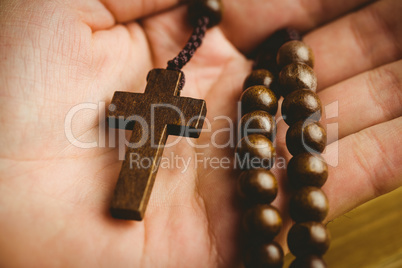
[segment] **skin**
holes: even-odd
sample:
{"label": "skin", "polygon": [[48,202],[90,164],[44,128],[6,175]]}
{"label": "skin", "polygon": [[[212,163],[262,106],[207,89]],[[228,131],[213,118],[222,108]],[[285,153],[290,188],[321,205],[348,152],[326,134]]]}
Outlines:
{"label": "skin", "polygon": [[[109,102],[114,91],[144,92],[146,72],[155,67],[162,67],[182,49],[191,30],[186,23],[186,9],[173,0],[134,1],[130,0],[44,1],[2,0],[0,7],[0,267],[235,267],[239,265],[239,230],[241,209],[236,196],[236,179],[238,172],[231,169],[189,168],[184,174],[180,168],[160,169],[156,181],[144,222],[126,222],[111,218],[108,209],[121,164],[118,160],[118,150],[114,148],[79,149],[70,143],[64,133],[64,121],[69,109],[83,102]],[[402,2],[398,0],[369,1],[295,0],[249,1],[251,0],[226,1],[223,24],[210,30],[201,49],[185,68],[187,83],[182,95],[205,99],[208,104],[208,119],[212,122],[210,131],[205,131],[196,143],[210,146],[205,149],[193,149],[185,139],[165,150],[164,155],[174,154],[194,158],[197,152],[207,157],[233,157],[233,148],[218,149],[212,146],[213,132],[228,126],[226,121],[212,119],[224,115],[236,119],[236,106],[244,79],[250,71],[251,63],[240,53],[250,51],[276,30],[286,26],[292,26],[306,33],[305,39],[315,53],[320,98],[325,105],[338,101],[339,116],[334,119],[323,119],[322,124],[339,123],[339,132],[329,130],[329,144],[324,156],[329,163],[337,163],[330,167],[330,177],[324,188],[331,206],[327,222],[367,201],[393,190],[402,185],[402,154],[400,148],[402,133],[402,22],[401,18]],[[81,141],[97,141],[99,127],[97,111],[83,110],[74,117],[73,132]],[[286,248],[286,233],[291,225],[287,210],[288,195],[284,169],[274,168],[281,190],[275,204],[282,212],[285,224],[278,241]],[[285,122],[278,120],[277,155],[290,159],[284,143]],[[227,133],[217,137],[221,144],[227,141]]]}

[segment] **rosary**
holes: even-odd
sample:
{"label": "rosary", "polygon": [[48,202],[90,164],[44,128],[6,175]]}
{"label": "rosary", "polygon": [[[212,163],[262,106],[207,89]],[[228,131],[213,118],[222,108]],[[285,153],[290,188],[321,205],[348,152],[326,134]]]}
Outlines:
{"label": "rosary", "polygon": [[[281,109],[282,117],[289,126],[286,136],[286,145],[293,158],[289,161],[287,169],[288,183],[292,189],[292,193],[289,204],[289,213],[295,223],[288,233],[287,242],[291,253],[297,257],[290,268],[327,267],[321,256],[329,249],[329,234],[322,222],[328,214],[328,200],[321,189],[328,177],[328,166],[320,155],[326,147],[326,132],[319,122],[323,108],[316,92],[317,80],[313,70],[314,58],[312,51],[301,39],[297,32],[288,28],[276,33],[264,43],[251,73],[246,79],[241,99],[242,117],[239,122],[240,140],[236,148],[235,158],[246,159],[249,164],[243,167],[238,179],[239,194],[247,208],[244,214],[242,227],[245,244],[243,262],[245,267],[283,267],[284,250],[273,240],[282,229],[282,218],[279,211],[271,204],[278,194],[278,184],[274,174],[269,171],[275,161],[276,151],[273,143],[276,133],[276,116],[280,96],[284,97]],[[141,221],[144,216],[155,179],[159,163],[168,135],[173,135],[199,138],[207,111],[205,101],[179,96],[185,84],[185,77],[181,69],[191,58],[201,43],[207,29],[218,24],[222,16],[222,0],[194,0],[189,5],[189,18],[195,29],[187,44],[177,57],[170,61],[166,69],[155,69],[150,71],[147,78],[147,86],[143,94],[124,92],[116,92],[113,97],[108,116],[109,127],[132,130],[132,134],[116,187],[110,210],[113,218]],[[136,154],[153,159],[152,165],[146,168],[130,167],[129,159],[131,154]],[[145,121],[149,129],[142,127]]]}

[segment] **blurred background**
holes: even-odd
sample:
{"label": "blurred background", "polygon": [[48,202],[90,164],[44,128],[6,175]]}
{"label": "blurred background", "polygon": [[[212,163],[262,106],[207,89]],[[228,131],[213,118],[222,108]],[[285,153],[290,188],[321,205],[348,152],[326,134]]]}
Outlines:
{"label": "blurred background", "polygon": [[[402,268],[402,187],[395,191],[371,201],[363,205],[328,224],[328,228],[331,233],[332,239],[330,248],[324,258],[330,268]],[[288,267],[294,258],[290,253],[286,258],[284,267]]]}

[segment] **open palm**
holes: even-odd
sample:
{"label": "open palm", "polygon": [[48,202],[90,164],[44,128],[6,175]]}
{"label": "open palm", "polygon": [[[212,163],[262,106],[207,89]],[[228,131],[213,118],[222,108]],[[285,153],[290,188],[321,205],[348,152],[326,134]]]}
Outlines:
{"label": "open palm", "polygon": [[[186,8],[178,6],[178,0],[153,1],[105,0],[34,1],[12,0],[0,2],[0,68],[1,72],[0,117],[0,267],[26,266],[47,267],[233,267],[239,264],[239,238],[240,209],[236,196],[236,170],[201,165],[184,170],[182,165],[159,170],[145,219],[142,223],[111,219],[108,209],[121,164],[118,148],[102,148],[103,137],[99,135],[99,115],[105,113],[100,102],[109,103],[115,90],[143,92],[147,73],[151,68],[164,68],[184,44],[191,29],[186,23]],[[397,0],[386,0],[369,4],[367,0],[343,1],[322,0],[264,1],[225,1],[224,23],[208,32],[203,46],[185,69],[187,82],[182,95],[207,100],[209,125],[196,143],[204,148],[194,149],[185,138],[164,152],[165,157],[174,154],[188,159],[233,157],[233,148],[218,148],[212,144],[223,145],[229,141],[229,132],[215,133],[230,126],[224,115],[236,121],[238,100],[251,65],[239,51],[247,52],[277,29],[292,26],[309,33],[305,39],[315,52],[320,95],[324,105],[338,102],[338,118],[324,117],[323,124],[338,123],[340,132],[329,130],[330,141],[325,156],[334,166],[330,168],[330,178],[324,189],[331,203],[330,220],[366,201],[402,185],[402,155],[399,149],[402,135],[402,60],[402,21],[400,17],[402,3]],[[98,148],[83,149],[70,142],[65,135],[65,119],[73,107],[83,103],[97,103],[99,110],[87,109],[77,112],[72,121],[72,132],[79,142],[98,142]],[[274,169],[282,188],[275,205],[282,209],[285,222],[284,232],[278,239],[285,246],[285,234],[291,223],[286,210],[286,178],[284,170]],[[278,155],[290,159],[284,144],[285,123],[279,122],[277,144]],[[360,11],[341,17],[360,7]]]}

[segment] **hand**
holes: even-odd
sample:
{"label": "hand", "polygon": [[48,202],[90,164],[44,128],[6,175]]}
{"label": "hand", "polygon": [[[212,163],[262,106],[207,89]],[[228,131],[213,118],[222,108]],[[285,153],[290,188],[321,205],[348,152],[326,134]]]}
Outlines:
{"label": "hand", "polygon": [[[111,219],[108,209],[121,164],[118,160],[118,149],[110,148],[81,149],[70,143],[65,134],[65,119],[71,108],[82,103],[109,102],[115,90],[144,92],[146,72],[155,67],[163,68],[182,48],[191,30],[185,21],[186,7],[177,7],[177,0],[153,1],[106,0],[72,1],[30,1],[15,0],[0,2],[1,89],[0,102],[0,155],[0,266],[75,267],[233,267],[239,264],[238,231],[241,213],[236,198],[236,170],[191,167],[184,174],[180,168],[160,169],[158,174],[145,219],[142,223]],[[402,185],[402,156],[399,148],[402,136],[401,103],[402,60],[401,18],[402,3],[398,0],[370,1],[366,0],[344,1],[319,0],[303,1],[225,1],[224,23],[208,32],[203,46],[185,69],[187,83],[182,95],[206,99],[208,106],[208,119],[212,124],[211,131],[205,131],[196,143],[210,146],[205,149],[193,149],[184,138],[178,145],[165,150],[164,155],[176,154],[187,159],[199,153],[206,157],[233,157],[233,148],[219,149],[212,146],[212,137],[226,144],[228,134],[213,136],[214,132],[229,125],[223,120],[213,120],[218,116],[228,116],[236,121],[236,104],[242,91],[241,86],[252,65],[239,51],[247,52],[276,30],[289,25],[308,33],[304,39],[315,51],[320,96],[324,105],[339,101],[339,142],[331,137],[325,157],[333,164],[338,156],[339,165],[330,168],[330,177],[324,189],[328,196],[331,208],[328,221],[367,201]],[[99,141],[98,111],[84,110],[74,116],[72,131],[78,140],[86,142]],[[285,246],[286,233],[291,224],[286,207],[287,193],[282,190],[274,205],[283,209],[285,227],[279,241]],[[280,157],[291,158],[284,146],[285,123],[280,122],[277,149]],[[284,170],[273,169],[280,183],[286,180]]]}

